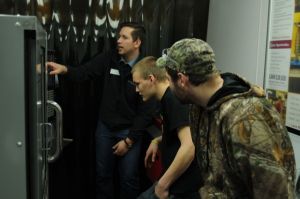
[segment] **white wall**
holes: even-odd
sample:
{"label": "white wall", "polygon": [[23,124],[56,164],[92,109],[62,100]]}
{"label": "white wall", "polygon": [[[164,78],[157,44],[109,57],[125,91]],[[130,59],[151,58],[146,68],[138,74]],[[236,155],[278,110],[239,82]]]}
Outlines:
{"label": "white wall", "polygon": [[[268,9],[269,1],[265,0],[210,0],[210,4],[208,26],[207,41],[215,51],[217,64],[218,68],[220,68],[222,72],[230,72],[237,73],[245,77],[251,82],[263,86],[267,37]],[[300,174],[300,136],[290,133],[290,137],[293,144],[296,160],[297,173]]]}
{"label": "white wall", "polygon": [[296,135],[297,134],[290,133],[290,138],[292,142],[293,146],[296,159],[297,177],[298,176],[300,175],[300,136]]}
{"label": "white wall", "polygon": [[265,0],[210,0],[210,5],[208,25],[207,40],[214,50],[216,55],[217,65],[222,72],[230,72],[237,73],[245,77],[251,82],[263,86],[264,74],[265,57],[267,37],[268,7],[269,1]]}

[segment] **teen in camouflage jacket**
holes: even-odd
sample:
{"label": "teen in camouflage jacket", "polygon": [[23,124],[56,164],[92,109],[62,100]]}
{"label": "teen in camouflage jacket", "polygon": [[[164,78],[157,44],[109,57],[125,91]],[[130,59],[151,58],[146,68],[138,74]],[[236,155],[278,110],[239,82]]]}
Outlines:
{"label": "teen in camouflage jacket", "polygon": [[[271,104],[267,101],[261,88],[254,86],[237,76],[232,74],[222,74],[222,79],[233,79],[239,83],[234,85],[242,85],[246,91],[236,93],[234,92],[226,92],[218,97],[204,109],[193,104],[191,111],[191,119],[193,138],[195,142],[197,159],[200,166],[204,182],[204,186],[200,188],[199,193],[203,199],[216,198],[228,198],[232,199],[239,198],[270,198],[287,199],[294,198],[294,185],[295,163],[293,149],[286,128],[281,119],[278,113]],[[226,90],[235,90],[230,85]]]}

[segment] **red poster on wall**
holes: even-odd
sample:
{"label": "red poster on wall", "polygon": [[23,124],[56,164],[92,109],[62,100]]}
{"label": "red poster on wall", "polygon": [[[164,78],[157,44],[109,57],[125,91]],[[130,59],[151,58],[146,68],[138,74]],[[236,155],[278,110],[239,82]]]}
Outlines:
{"label": "red poster on wall", "polygon": [[273,103],[281,115],[290,131],[300,135],[300,0],[292,1],[278,0],[270,2],[269,27],[268,38],[267,57],[266,66],[265,85],[268,99]]}

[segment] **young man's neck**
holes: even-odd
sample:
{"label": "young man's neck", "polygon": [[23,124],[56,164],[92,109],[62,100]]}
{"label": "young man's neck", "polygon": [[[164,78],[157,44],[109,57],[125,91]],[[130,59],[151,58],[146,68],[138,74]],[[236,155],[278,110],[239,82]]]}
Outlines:
{"label": "young man's neck", "polygon": [[134,60],[138,58],[139,54],[140,54],[139,51],[135,51],[127,55],[123,55],[122,57],[124,58],[127,63]]}
{"label": "young man's neck", "polygon": [[156,87],[156,98],[160,101],[164,95],[166,91],[169,86],[169,81],[167,80],[161,82],[157,82]]}

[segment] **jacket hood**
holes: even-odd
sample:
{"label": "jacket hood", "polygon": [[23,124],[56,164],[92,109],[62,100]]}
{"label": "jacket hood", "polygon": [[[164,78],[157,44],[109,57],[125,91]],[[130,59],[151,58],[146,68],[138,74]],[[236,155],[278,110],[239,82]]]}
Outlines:
{"label": "jacket hood", "polygon": [[259,86],[250,83],[243,78],[235,74],[229,73],[220,74],[224,81],[223,85],[210,99],[206,108],[207,111],[212,111],[219,107],[220,105],[229,100],[235,98],[247,96],[261,97],[265,97],[265,91]]}

